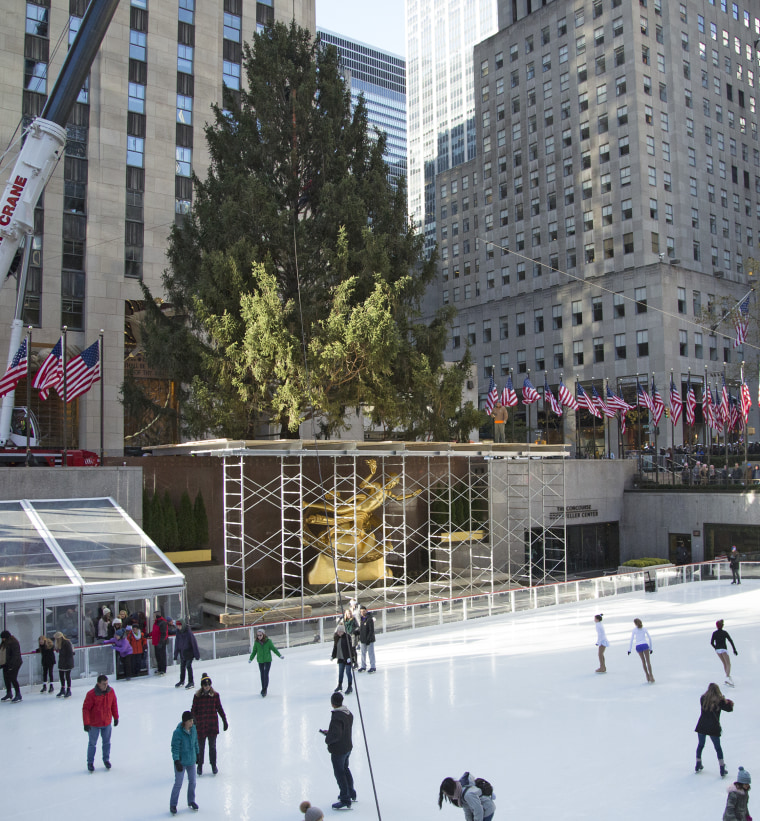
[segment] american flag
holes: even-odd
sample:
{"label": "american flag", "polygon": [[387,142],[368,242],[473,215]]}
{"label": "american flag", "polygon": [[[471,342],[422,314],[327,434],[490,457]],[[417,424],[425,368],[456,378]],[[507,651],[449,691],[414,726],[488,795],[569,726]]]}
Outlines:
{"label": "american flag", "polygon": [[610,388],[609,383],[607,383],[606,392],[607,405],[615,410],[626,413],[633,408],[627,402],[623,399],[622,395],[615,394]]}
{"label": "american flag", "polygon": [[683,401],[679,390],[674,383],[673,375],[671,372],[670,389],[670,412],[671,420],[674,425],[678,424],[683,410]]}
{"label": "american flag", "polygon": [[655,425],[659,425],[659,423],[664,411],[664,403],[659,391],[656,387],[654,376],[653,374],[651,392],[651,409],[653,418]]}
{"label": "american flag", "polygon": [[741,411],[744,425],[747,424],[749,412],[751,408],[751,400],[750,391],[746,381],[743,377],[740,392],[740,399]]}
{"label": "american flag", "polygon": [[723,425],[722,409],[718,399],[719,394],[716,386],[715,394],[713,394],[709,386],[708,386],[707,390],[709,394],[709,399],[711,411],[711,415],[709,421],[710,427],[719,432]]}
{"label": "american flag", "polygon": [[24,339],[12,359],[5,374],[0,380],[0,397],[4,396],[15,388],[18,383],[25,375],[27,371],[28,356],[27,355],[27,338]]}
{"label": "american flag", "polygon": [[692,427],[695,423],[695,417],[696,399],[693,387],[689,378],[687,391],[686,406],[686,411],[685,415],[687,426]]}
{"label": "american flag", "polygon": [[601,418],[601,414],[600,412],[591,399],[584,390],[582,385],[576,381],[577,397],[578,406],[586,408],[594,417]]}
{"label": "american flag", "polygon": [[62,339],[61,337],[43,363],[36,375],[33,384],[33,388],[38,390],[40,399],[45,400],[48,398],[50,388],[56,387],[62,379],[63,374],[62,361]]}
{"label": "american flag", "polygon": [[507,378],[507,382],[501,393],[501,402],[504,407],[515,407],[518,403],[518,398],[513,386],[511,375]]}
{"label": "american flag", "polygon": [[730,418],[730,405],[729,392],[725,380],[725,373],[723,377],[720,407],[721,417],[721,423],[727,423]]}
{"label": "american flag", "polygon": [[565,385],[561,377],[558,388],[558,399],[562,405],[577,411],[579,408],[579,404],[573,395]]}
{"label": "american flag", "polygon": [[522,389],[523,404],[531,404],[536,402],[540,399],[540,395],[530,381],[528,377],[525,377]]}
{"label": "american flag", "polygon": [[611,418],[616,415],[616,411],[608,406],[604,401],[597,391],[596,387],[592,385],[592,400],[605,417]]}
{"label": "american flag", "polygon": [[490,381],[489,388],[485,404],[485,412],[490,415],[492,412],[498,397],[498,393],[495,381],[492,374]]}
{"label": "american flag", "polygon": [[[100,350],[99,341],[96,341],[75,358],[66,364],[66,397],[67,403],[88,391],[93,384],[101,378],[100,361]],[[63,382],[55,388],[59,394],[63,394]]]}
{"label": "american flag", "polygon": [[732,394],[729,393],[729,418],[727,426],[729,430],[733,430],[739,427],[739,423],[741,418],[738,403],[736,397]]}
{"label": "american flag", "polygon": [[547,377],[545,372],[544,399],[544,407],[548,403],[552,411],[558,416],[562,416],[563,411],[561,405],[554,396],[549,387]]}
{"label": "american flag", "polygon": [[705,383],[703,390],[703,414],[705,422],[711,429],[716,429],[720,426],[716,425],[715,414],[713,407],[712,393],[709,385]]}
{"label": "american flag", "polygon": [[746,340],[749,323],[749,309],[750,293],[740,302],[738,312],[735,321],[736,339],[734,340],[733,347],[738,348],[742,346]]}
{"label": "american flag", "polygon": [[652,402],[650,397],[646,390],[646,388],[639,383],[637,383],[637,406],[641,407],[645,407],[652,412]]}

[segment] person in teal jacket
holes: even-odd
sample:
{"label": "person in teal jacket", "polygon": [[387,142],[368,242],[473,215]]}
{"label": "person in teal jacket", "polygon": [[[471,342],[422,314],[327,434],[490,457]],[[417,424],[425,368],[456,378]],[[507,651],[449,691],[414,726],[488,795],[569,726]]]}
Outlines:
{"label": "person in teal jacket", "polygon": [[273,651],[279,658],[285,658],[277,649],[272,641],[266,634],[264,628],[259,628],[253,646],[249,659],[250,664],[254,659],[258,659],[262,687],[261,692],[261,697],[266,697],[269,683],[269,672],[271,665]]}
{"label": "person in teal jacket", "polygon": [[196,775],[196,764],[199,753],[199,744],[192,711],[183,711],[182,720],[175,729],[172,736],[171,749],[175,772],[175,779],[170,800],[170,813],[177,814],[177,805],[185,774],[187,772],[188,780],[187,799],[189,808],[197,812],[199,808],[195,801]]}

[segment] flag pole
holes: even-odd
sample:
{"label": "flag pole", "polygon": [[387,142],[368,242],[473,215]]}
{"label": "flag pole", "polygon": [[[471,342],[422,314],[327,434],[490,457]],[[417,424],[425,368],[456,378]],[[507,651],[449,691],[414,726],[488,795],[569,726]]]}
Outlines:
{"label": "flag pole", "polygon": [[61,356],[63,379],[63,444],[62,465],[67,467],[67,372],[66,361],[67,339],[67,327],[65,324],[62,329],[62,347]]}
{"label": "flag pole", "polygon": [[[728,414],[722,412],[723,422],[724,450],[726,458],[728,454],[728,419],[726,418]],[[722,378],[723,386],[721,392],[721,406],[722,408],[724,391],[728,389],[725,388],[726,364],[724,360],[723,365],[723,380]]]}
{"label": "flag pole", "polygon": [[[746,465],[748,457],[747,434],[748,411],[746,415],[742,410],[743,431],[744,441],[744,462]],[[744,386],[744,369],[745,361],[742,359],[741,368],[741,377],[740,396]],[[726,460],[726,470],[728,466],[728,457]],[[743,395],[740,400],[743,402]]]}
{"label": "flag pole", "polygon": [[104,339],[104,330],[100,328],[99,337],[99,356],[100,378],[100,466],[104,467],[104,369],[103,365],[104,355],[103,343]]}
{"label": "flag pole", "polygon": [[[691,387],[691,369],[690,365],[688,369],[687,388],[687,406],[688,404]],[[690,451],[693,438],[693,425],[688,425],[688,418],[686,419],[687,425],[689,441],[688,442]],[[688,463],[688,453],[687,455],[687,465]]]}
{"label": "flag pole", "polygon": [[[671,484],[675,484],[675,423],[673,418],[672,395],[671,396],[669,404],[670,408],[671,432],[671,459],[670,457],[672,480]],[[674,373],[674,369],[671,368],[671,386],[675,386],[673,379]]]}
{"label": "flag pole", "polygon": [[31,354],[32,326],[28,326],[27,333],[27,375],[26,398],[26,458],[25,463],[27,467],[31,467],[31,457],[30,436],[31,420],[30,416],[31,404]]}
{"label": "flag pole", "polygon": [[636,378],[637,382],[636,393],[637,421],[637,445],[639,457],[638,460],[638,471],[640,475],[642,471],[642,420],[640,400],[640,385],[639,374],[637,371]]}
{"label": "flag pole", "polygon": [[[654,463],[656,480],[659,485],[659,453],[658,442],[659,420],[655,420],[654,429]],[[655,373],[652,371],[652,403],[654,408],[654,397],[655,377]],[[650,421],[654,415],[652,412],[650,415]]]}
{"label": "flag pole", "polygon": [[[515,417],[516,413],[514,411],[511,413],[512,421],[512,434],[511,441],[514,442],[515,440]],[[510,366],[509,373],[509,378],[514,390],[514,383],[512,379],[513,370]]]}
{"label": "flag pole", "polygon": [[705,413],[705,398],[706,392],[709,388],[707,381],[707,374],[708,366],[704,365],[704,372],[705,370],[702,399],[703,423],[703,442],[705,449],[708,467],[709,470],[710,454],[712,443],[712,427],[710,426]]}
{"label": "flag pole", "polygon": [[[523,402],[525,405],[526,413],[526,417],[528,425],[528,445],[532,445],[532,432],[531,423],[530,404],[525,404],[524,393],[523,396]],[[530,375],[530,370],[528,367],[527,372],[527,378],[529,381]]]}
{"label": "flag pole", "polygon": [[[582,453],[580,445],[580,421],[579,417],[580,407],[575,408],[576,437],[576,458],[581,458],[580,454]],[[578,379],[576,376],[576,385],[575,389],[576,405],[577,403],[577,394]]]}

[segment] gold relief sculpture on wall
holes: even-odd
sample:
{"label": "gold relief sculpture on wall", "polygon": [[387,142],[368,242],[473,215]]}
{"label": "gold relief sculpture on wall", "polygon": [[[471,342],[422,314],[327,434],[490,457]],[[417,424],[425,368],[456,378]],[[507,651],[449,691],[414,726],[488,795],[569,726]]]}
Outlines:
{"label": "gold relief sculpture on wall", "polygon": [[391,474],[385,484],[373,480],[377,472],[377,460],[373,458],[365,460],[370,470],[369,476],[359,482],[359,492],[344,498],[341,492],[327,491],[323,501],[304,506],[303,545],[319,549],[319,554],[308,575],[308,583],[314,586],[335,583],[337,562],[338,581],[345,582],[357,581],[370,582],[394,575],[385,564],[385,554],[393,550],[392,543],[379,541],[374,534],[382,529],[382,515],[377,512],[387,500],[402,501],[419,495],[421,488],[405,495],[391,492],[400,482],[399,474]]}

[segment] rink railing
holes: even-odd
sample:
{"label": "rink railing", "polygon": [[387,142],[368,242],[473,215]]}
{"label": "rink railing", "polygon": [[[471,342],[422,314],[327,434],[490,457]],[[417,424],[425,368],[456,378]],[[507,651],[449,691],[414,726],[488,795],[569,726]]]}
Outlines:
{"label": "rink railing", "polygon": [[[657,588],[709,580],[722,580],[732,575],[727,561],[713,561],[701,563],[637,570],[628,573],[485,593],[373,609],[376,633],[385,634],[403,630],[416,629],[602,598],[651,589],[653,579]],[[283,649],[332,641],[337,615],[324,616],[196,632],[201,661],[195,663],[197,681],[200,674],[199,665],[209,660],[249,655],[256,629],[262,626],[278,648]],[[111,646],[93,645],[75,649],[75,666],[71,679],[89,678],[101,673],[115,677],[115,653]],[[26,652],[18,681],[23,687],[41,685],[42,674],[39,654]],[[760,578],[760,562],[741,562],[741,578]],[[174,640],[171,636],[167,652],[170,673],[172,667],[179,667],[172,661]],[[148,674],[155,672],[155,660],[152,651],[146,654]],[[54,671],[58,689],[57,666]]]}

